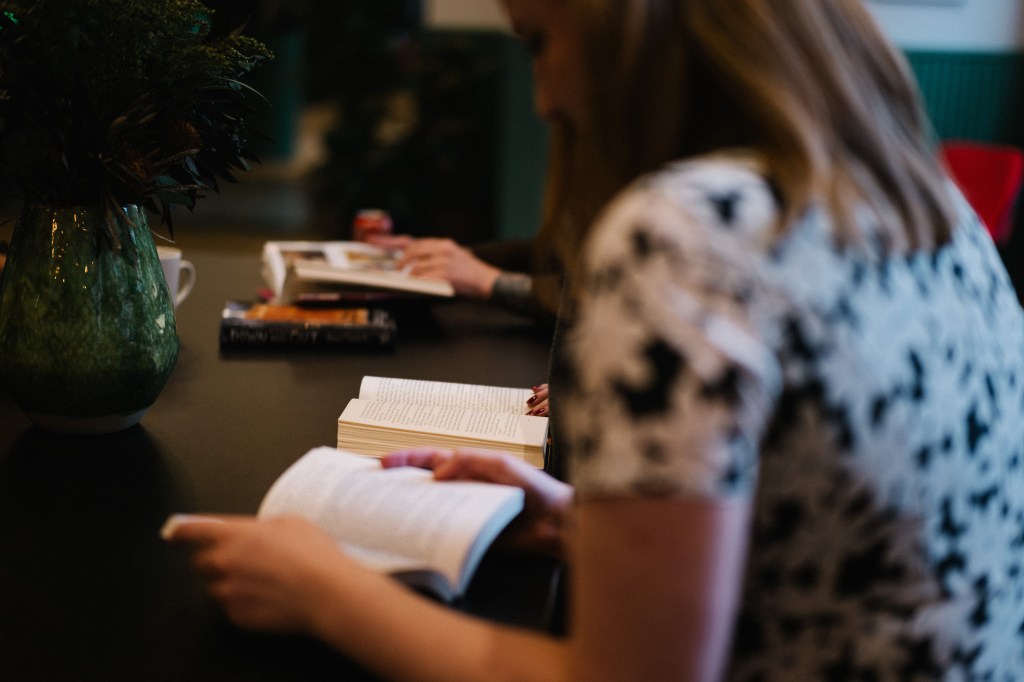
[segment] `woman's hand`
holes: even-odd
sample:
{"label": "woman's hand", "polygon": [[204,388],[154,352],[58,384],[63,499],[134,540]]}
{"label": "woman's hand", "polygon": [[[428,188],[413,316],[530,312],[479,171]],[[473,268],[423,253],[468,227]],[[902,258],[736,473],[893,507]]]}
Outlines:
{"label": "woman's hand", "polygon": [[240,627],[278,632],[295,632],[315,634],[318,611],[332,584],[346,576],[355,577],[366,571],[342,553],[332,539],[309,522],[295,517],[278,518],[258,521],[250,517],[197,516],[193,517],[173,517],[162,534],[167,541],[194,546],[192,561],[196,571],[205,578],[210,594],[221,603],[229,619]]}
{"label": "woman's hand", "polygon": [[526,410],[526,414],[537,416],[548,416],[549,412],[549,396],[548,385],[547,383],[532,387],[533,394],[527,401]]}
{"label": "woman's hand", "polygon": [[383,467],[413,466],[432,469],[437,480],[471,480],[510,485],[522,488],[525,493],[524,509],[499,538],[499,543],[506,547],[564,558],[564,530],[567,524],[573,497],[573,488],[508,453],[469,449],[449,450],[425,447],[391,453],[382,458]]}
{"label": "woman's hand", "polygon": [[501,271],[476,257],[471,251],[446,238],[413,238],[406,235],[392,236],[375,236],[367,240],[372,244],[385,248],[402,250],[403,254],[396,266],[405,269],[412,275],[447,280],[459,295],[480,299],[490,299],[494,284]]}

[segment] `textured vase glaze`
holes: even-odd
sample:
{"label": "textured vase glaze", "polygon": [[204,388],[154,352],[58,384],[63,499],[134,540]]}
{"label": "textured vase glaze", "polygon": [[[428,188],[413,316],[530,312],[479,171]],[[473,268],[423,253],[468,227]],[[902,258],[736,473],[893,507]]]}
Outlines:
{"label": "textured vase glaze", "polygon": [[113,247],[99,207],[51,207],[26,204],[16,226],[0,284],[0,385],[35,424],[47,430],[70,433],[106,433],[133,426],[154,403],[176,363],[179,345],[172,304],[144,211],[130,205],[117,218],[120,248]]}

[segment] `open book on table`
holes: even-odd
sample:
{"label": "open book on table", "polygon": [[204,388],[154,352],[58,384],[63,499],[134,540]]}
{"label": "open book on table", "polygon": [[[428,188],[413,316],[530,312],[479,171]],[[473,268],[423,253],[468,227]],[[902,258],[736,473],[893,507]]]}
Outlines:
{"label": "open book on table", "polygon": [[398,253],[356,241],[269,241],[264,244],[262,259],[263,279],[273,291],[275,303],[291,303],[307,297],[320,302],[334,293],[342,303],[349,299],[365,303],[363,297],[369,292],[384,291],[396,294],[452,297],[455,289],[446,280],[413,276],[396,268]]}
{"label": "open book on table", "polygon": [[511,452],[538,468],[542,467],[548,432],[548,417],[526,415],[526,401],[532,394],[531,389],[367,376],[362,380],[358,397],[351,399],[338,419],[337,447],[368,455],[380,456],[399,449],[420,446],[434,446],[442,448],[478,448]]}
{"label": "open book on table", "polygon": [[390,574],[413,587],[448,601],[463,594],[487,548],[502,530],[523,508],[523,491],[517,487],[466,481],[436,481],[431,471],[410,467],[383,469],[377,459],[322,446],[311,450],[294,463],[274,482],[261,503],[257,516],[301,515],[335,538],[352,557],[375,570]]}

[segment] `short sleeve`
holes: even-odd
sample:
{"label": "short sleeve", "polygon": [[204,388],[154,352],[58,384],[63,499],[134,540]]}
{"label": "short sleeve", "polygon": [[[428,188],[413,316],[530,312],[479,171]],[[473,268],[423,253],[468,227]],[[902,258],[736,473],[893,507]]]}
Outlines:
{"label": "short sleeve", "polygon": [[779,364],[764,336],[749,292],[759,284],[750,244],[752,220],[768,229],[771,195],[761,181],[739,191],[727,216],[715,206],[717,194],[704,191],[666,192],[666,187],[642,186],[631,189],[613,204],[596,227],[585,254],[586,280],[575,325],[570,335],[571,389],[559,406],[571,457],[571,477],[580,496],[722,496],[751,494],[756,484],[758,447],[781,385]]}

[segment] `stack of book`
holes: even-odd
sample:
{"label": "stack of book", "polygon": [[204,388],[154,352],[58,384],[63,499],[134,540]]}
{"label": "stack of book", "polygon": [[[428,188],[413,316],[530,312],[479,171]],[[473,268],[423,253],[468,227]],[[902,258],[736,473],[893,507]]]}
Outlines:
{"label": "stack of book", "polygon": [[393,346],[396,334],[396,322],[386,309],[356,307],[334,308],[319,308],[295,305],[282,305],[245,301],[228,301],[222,313],[220,325],[220,348],[225,349],[337,349],[364,348],[387,349]]}
{"label": "stack of book", "polygon": [[362,380],[358,397],[351,399],[338,419],[337,444],[339,448],[371,456],[381,456],[390,452],[417,446],[431,446],[443,448],[472,448],[510,452],[536,467],[543,467],[548,437],[548,417],[526,415],[527,399],[534,393],[528,388],[504,387],[447,382],[366,376]]}
{"label": "stack of book", "polygon": [[262,274],[270,292],[266,302],[228,301],[222,313],[220,329],[221,349],[262,348],[390,348],[397,334],[393,311],[395,304],[427,297],[452,298],[454,290],[448,281],[413,276],[397,268],[399,253],[356,241],[269,241],[264,246],[262,257]]}

